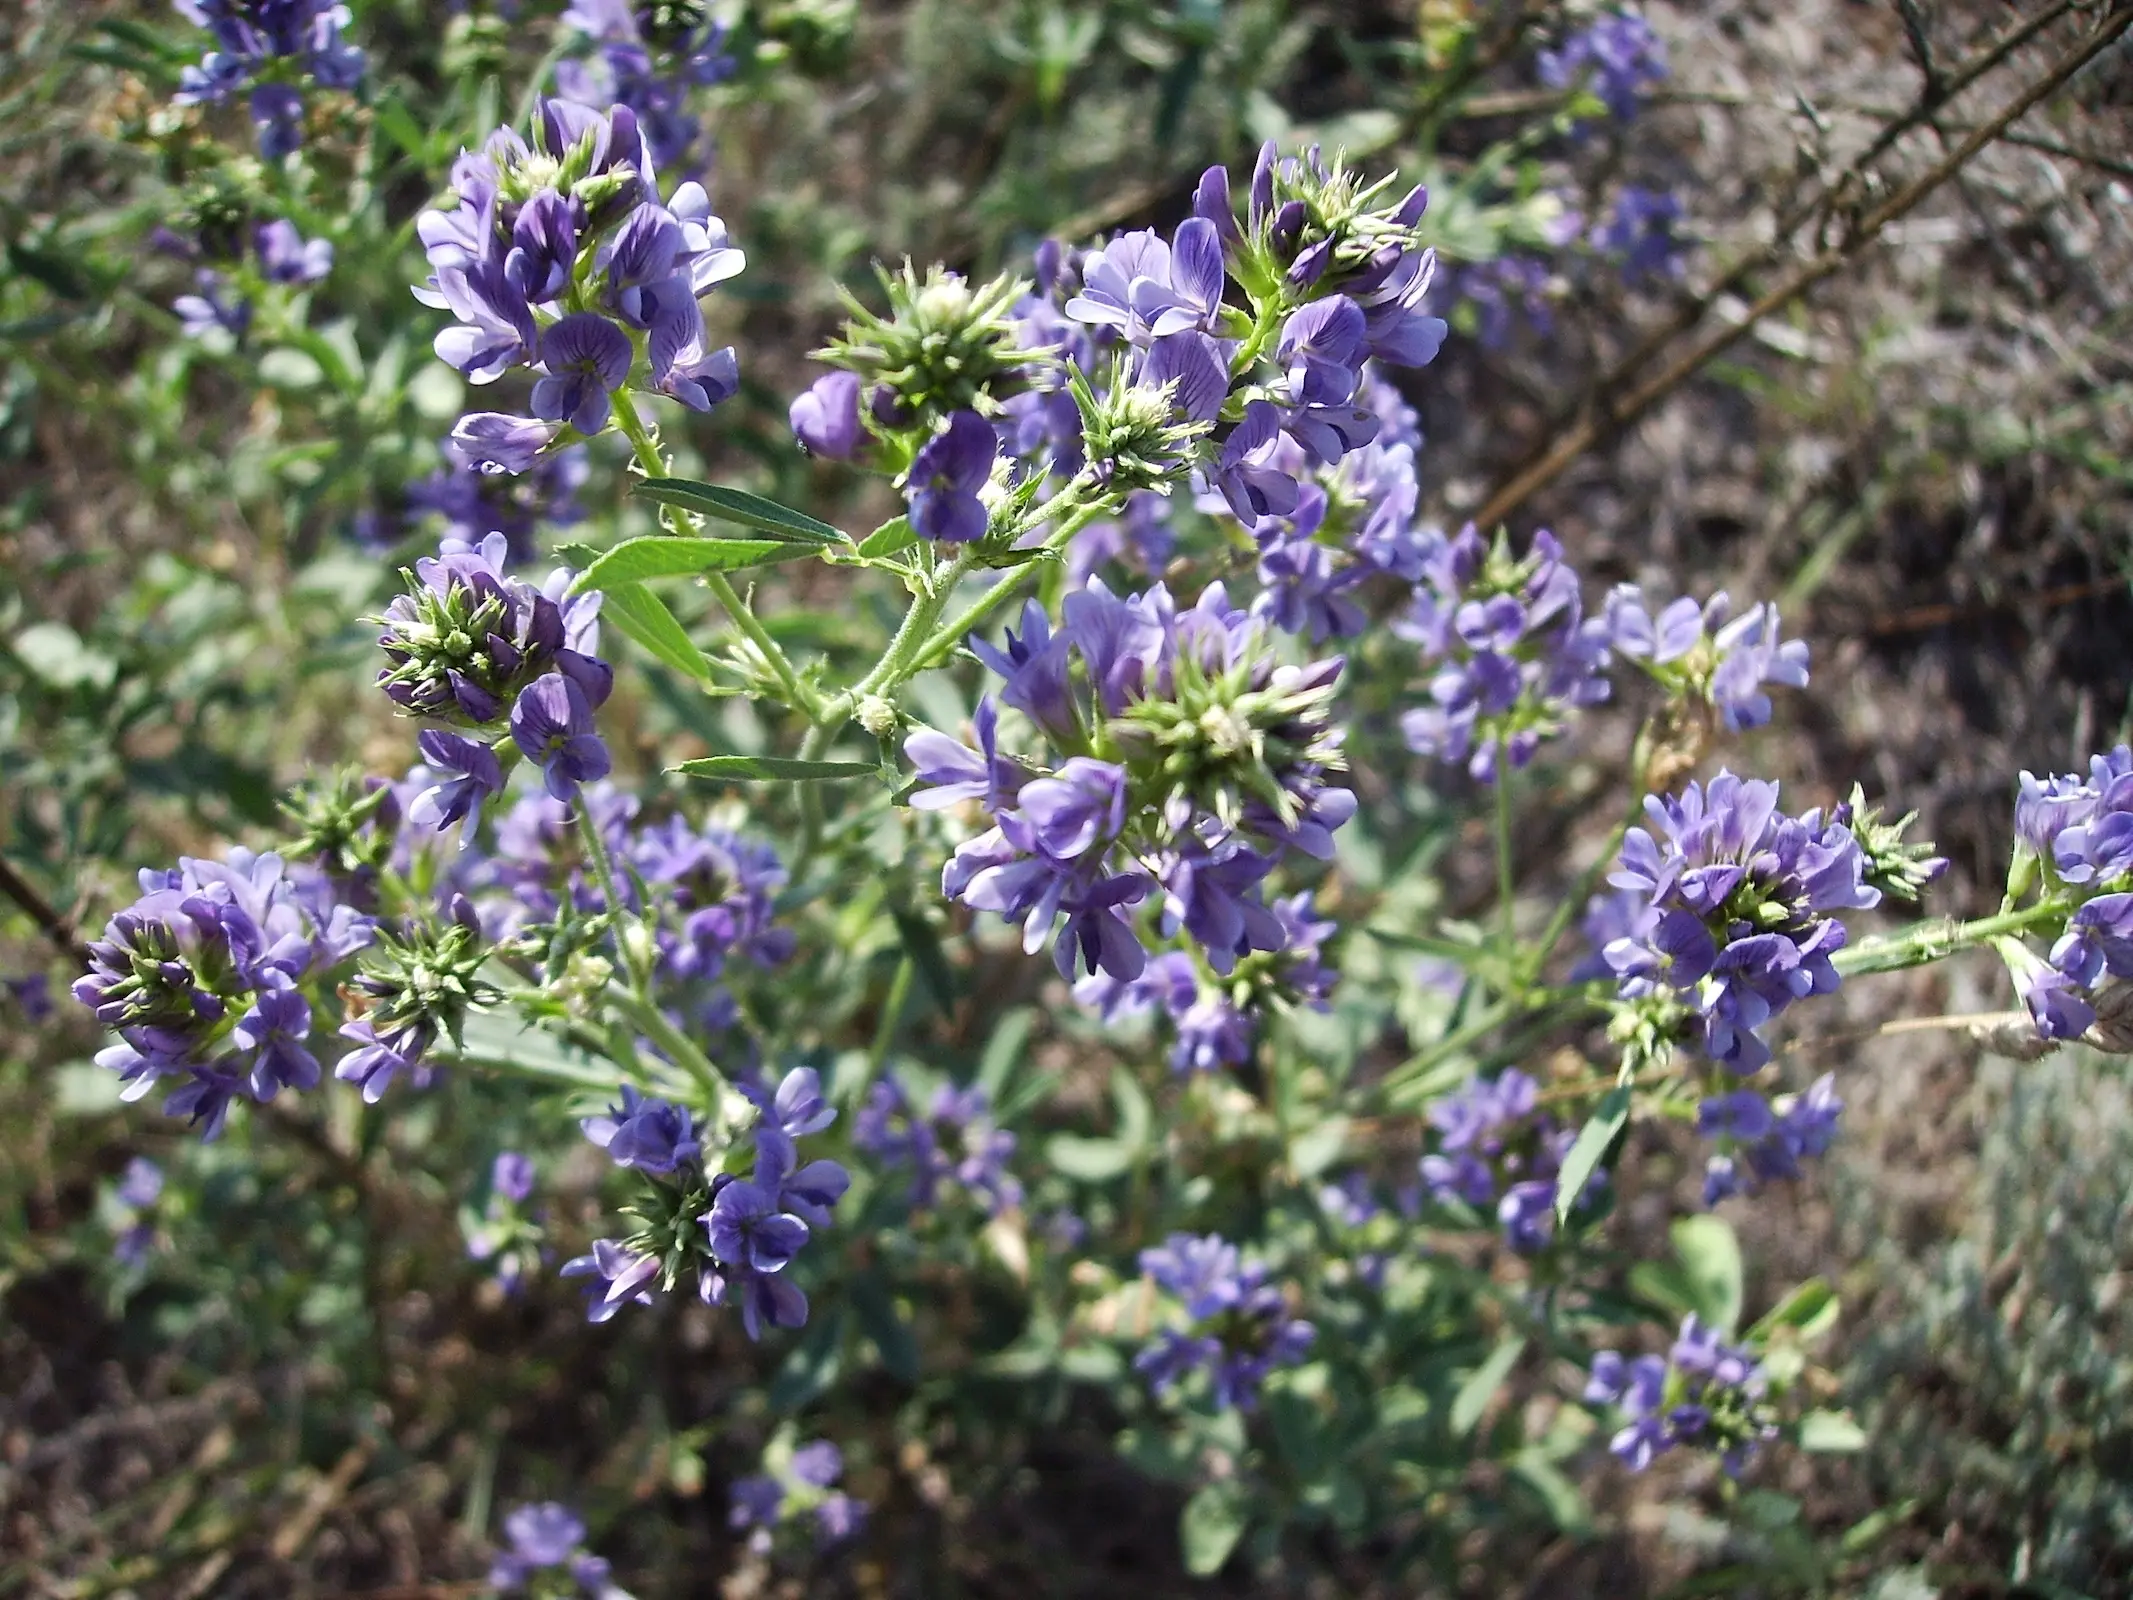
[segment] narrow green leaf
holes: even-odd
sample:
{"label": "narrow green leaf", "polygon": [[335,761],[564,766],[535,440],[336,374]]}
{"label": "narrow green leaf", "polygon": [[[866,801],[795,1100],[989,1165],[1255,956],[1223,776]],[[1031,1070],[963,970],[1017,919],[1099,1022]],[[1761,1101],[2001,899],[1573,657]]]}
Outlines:
{"label": "narrow green leaf", "polygon": [[635,485],[635,492],[646,498],[694,512],[707,517],[757,529],[775,538],[814,544],[848,545],[850,541],[838,529],[820,520],[746,491],[681,479],[648,479]]}
{"label": "narrow green leaf", "polygon": [[1698,1316],[1707,1324],[1729,1335],[1738,1323],[1743,1301],[1743,1261],[1738,1241],[1730,1225],[1717,1215],[1705,1213],[1677,1220],[1671,1231],[1675,1250],[1683,1266]]}
{"label": "narrow green leaf", "polygon": [[573,586],[579,591],[602,589],[614,584],[637,583],[659,578],[691,575],[706,571],[731,571],[769,563],[803,558],[811,553],[810,547],[779,539],[724,539],[687,537],[649,536],[630,540],[605,552],[582,573]]}
{"label": "narrow green leaf", "polygon": [[711,670],[702,652],[697,648],[664,602],[641,584],[622,583],[604,589],[600,617],[661,662],[700,682],[710,682]]}
{"label": "narrow green leaf", "polygon": [[881,769],[872,763],[841,761],[815,761],[770,757],[722,755],[683,762],[670,770],[694,777],[743,781],[826,781],[876,776]]}
{"label": "narrow green leaf", "polygon": [[1510,1468],[1544,1503],[1557,1528],[1566,1534],[1581,1535],[1591,1531],[1591,1518],[1581,1492],[1576,1484],[1530,1445],[1511,1459]]}
{"label": "narrow green leaf", "polygon": [[1819,1453],[1852,1453],[1863,1449],[1867,1442],[1866,1434],[1848,1413],[1820,1409],[1801,1418],[1799,1441],[1801,1450]]}
{"label": "narrow green leaf", "polygon": [[910,525],[907,517],[898,516],[873,531],[858,545],[858,555],[870,558],[885,557],[909,547],[917,541],[917,535]]}
{"label": "narrow green leaf", "polygon": [[1559,1170],[1555,1205],[1558,1224],[1565,1223],[1593,1174],[1624,1134],[1631,1103],[1631,1091],[1625,1086],[1618,1086],[1603,1096],[1567,1154]]}
{"label": "narrow green leaf", "polygon": [[1136,1077],[1123,1066],[1115,1068],[1110,1081],[1110,1090],[1119,1115],[1118,1142],[1130,1152],[1136,1153],[1147,1145],[1153,1119],[1153,1108],[1146,1093]]}
{"label": "narrow green leaf", "polygon": [[1813,1278],[1800,1285],[1775,1306],[1750,1329],[1751,1336],[1764,1337],[1782,1326],[1797,1329],[1803,1337],[1811,1340],[1827,1330],[1838,1314],[1838,1301],[1835,1291],[1825,1279]]}
{"label": "narrow green leaf", "polygon": [[1449,1416],[1450,1427],[1455,1436],[1463,1436],[1472,1431],[1490,1402],[1506,1380],[1527,1345],[1523,1335],[1512,1334],[1506,1336],[1462,1385],[1454,1397]]}
{"label": "narrow green leaf", "polygon": [[1203,1486],[1187,1503],[1180,1517],[1181,1548],[1187,1570],[1196,1577],[1210,1577],[1224,1566],[1248,1526],[1249,1514],[1244,1492],[1234,1479],[1225,1479]]}
{"label": "narrow green leaf", "polygon": [[986,1092],[989,1101],[996,1108],[1000,1106],[1004,1092],[1025,1059],[1027,1043],[1036,1019],[1036,1008],[1023,1005],[1001,1015],[993,1027],[978,1068],[976,1084]]}

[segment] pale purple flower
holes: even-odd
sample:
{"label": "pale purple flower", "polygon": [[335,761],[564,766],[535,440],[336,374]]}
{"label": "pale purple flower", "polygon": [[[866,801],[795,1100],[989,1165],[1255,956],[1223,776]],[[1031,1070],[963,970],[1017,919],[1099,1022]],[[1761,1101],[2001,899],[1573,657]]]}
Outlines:
{"label": "pale purple flower", "polygon": [[567,316],[548,327],[540,336],[540,357],[545,374],[535,385],[531,402],[534,415],[545,420],[567,422],[583,435],[595,435],[605,428],[611,414],[610,394],[625,383],[633,356],[629,338],[606,317],[581,311]]}

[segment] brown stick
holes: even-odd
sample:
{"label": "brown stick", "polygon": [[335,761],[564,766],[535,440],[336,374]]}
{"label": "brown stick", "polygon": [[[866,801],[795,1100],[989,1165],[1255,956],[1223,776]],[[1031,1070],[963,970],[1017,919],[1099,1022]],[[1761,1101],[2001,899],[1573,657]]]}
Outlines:
{"label": "brown stick", "polygon": [[1786,273],[1732,325],[1708,333],[1660,371],[1638,383],[1629,382],[1651,352],[1699,322],[1722,291],[1747,274],[1753,264],[1736,269],[1601,378],[1576,414],[1561,420],[1551,442],[1518,466],[1473,515],[1472,521],[1485,527],[1501,520],[1557,476],[1603,437],[1632,423],[1764,319],[1838,271],[1876,239],[1887,226],[1907,214],[1948,181],[2014,121],[2066,83],[2133,24],[2133,4],[2119,0],[2091,38],[1950,151],[1942,161],[1860,219],[1844,241]]}
{"label": "brown stick", "polygon": [[4,858],[0,856],[0,891],[30,917],[50,941],[77,966],[87,968],[90,958],[87,944],[79,938],[69,919],[64,916]]}

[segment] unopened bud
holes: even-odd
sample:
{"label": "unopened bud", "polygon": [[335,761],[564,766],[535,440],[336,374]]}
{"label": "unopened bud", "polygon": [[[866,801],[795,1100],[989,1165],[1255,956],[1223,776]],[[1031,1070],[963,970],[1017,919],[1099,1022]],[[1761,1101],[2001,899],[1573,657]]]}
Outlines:
{"label": "unopened bud", "polygon": [[856,719],[866,732],[877,739],[887,739],[899,728],[901,717],[894,704],[883,697],[869,694],[860,698],[855,713]]}

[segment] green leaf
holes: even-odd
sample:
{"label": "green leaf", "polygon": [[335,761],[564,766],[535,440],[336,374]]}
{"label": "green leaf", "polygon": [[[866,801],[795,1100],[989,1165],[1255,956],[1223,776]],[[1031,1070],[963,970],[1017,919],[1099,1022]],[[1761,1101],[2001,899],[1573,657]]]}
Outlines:
{"label": "green leaf", "polygon": [[712,671],[702,652],[697,648],[662,600],[640,584],[617,584],[604,590],[600,617],[661,662],[700,682],[710,682]]}
{"label": "green leaf", "polygon": [[686,761],[670,770],[694,777],[741,781],[828,781],[877,776],[881,769],[873,763],[842,761],[818,761],[737,755],[723,755]]}
{"label": "green leaf", "polygon": [[858,555],[870,558],[879,558],[894,554],[916,543],[917,537],[906,516],[899,516],[884,524],[866,537],[858,546]]}
{"label": "green leaf", "polygon": [[630,540],[603,553],[577,578],[574,588],[580,592],[659,578],[691,575],[706,571],[731,571],[776,562],[803,558],[811,553],[810,548],[784,540],[649,536]]}
{"label": "green leaf", "polygon": [[1092,1138],[1062,1133],[1054,1135],[1047,1141],[1045,1148],[1046,1159],[1056,1170],[1069,1177],[1086,1183],[1103,1183],[1122,1175],[1132,1165],[1133,1151],[1119,1140]]}
{"label": "green leaf", "polygon": [[1453,1400],[1449,1418],[1451,1430],[1455,1436],[1463,1436],[1472,1431],[1490,1402],[1506,1380],[1525,1348],[1526,1340],[1523,1335],[1512,1334],[1506,1336],[1461,1386]]}
{"label": "green leaf", "polygon": [[1627,1086],[1618,1086],[1604,1095],[1563,1160],[1557,1179],[1556,1218],[1559,1225],[1566,1222],[1592,1175],[1625,1133],[1632,1096]]}
{"label": "green leaf", "polygon": [[1024,1006],[1008,1011],[994,1024],[979,1065],[975,1081],[986,1093],[989,1102],[996,1108],[1001,1104],[1005,1090],[1025,1058],[1027,1045],[1037,1014],[1034,1007]]}
{"label": "green leaf", "polygon": [[1863,1449],[1867,1442],[1866,1434],[1847,1412],[1819,1410],[1805,1415],[1800,1422],[1799,1445],[1803,1451],[1822,1453],[1851,1453]]}
{"label": "green leaf", "polygon": [[411,159],[420,164],[427,160],[428,137],[404,103],[397,96],[389,94],[380,98],[376,107],[376,119],[379,129]]}
{"label": "green leaf", "polygon": [[1202,1487],[1187,1503],[1180,1518],[1180,1538],[1185,1565],[1192,1576],[1210,1577],[1223,1567],[1248,1526],[1249,1510],[1242,1488],[1232,1479],[1225,1479]]}
{"label": "green leaf", "polygon": [[38,622],[22,630],[12,641],[12,651],[33,674],[54,689],[88,688],[110,689],[118,674],[118,662],[112,657],[87,645],[74,630],[59,621]]}
{"label": "green leaf", "polygon": [[1838,1296],[1826,1280],[1815,1278],[1802,1284],[1750,1328],[1750,1337],[1766,1337],[1781,1326],[1797,1330],[1804,1339],[1812,1340],[1829,1331],[1839,1313]]}
{"label": "green leaf", "polygon": [[952,971],[937,933],[923,917],[908,909],[892,908],[891,914],[905,949],[932,998],[936,1009],[945,1014],[952,1010],[955,1003],[957,988]]}
{"label": "green leaf", "polygon": [[1676,1253],[1682,1263],[1696,1312],[1705,1323],[1723,1333],[1731,1333],[1738,1323],[1743,1301],[1743,1261],[1738,1241],[1730,1225],[1718,1216],[1706,1213],[1683,1218],[1673,1225],[1672,1237]]}
{"label": "green leaf", "polygon": [[1341,1156],[1350,1128],[1350,1120],[1344,1116],[1332,1116],[1292,1141],[1289,1152],[1289,1165],[1299,1180],[1308,1180],[1317,1176],[1333,1165]]}
{"label": "green leaf", "polygon": [[635,492],[651,500],[685,509],[715,519],[754,528],[775,538],[812,544],[848,545],[850,541],[841,531],[822,521],[746,491],[680,479],[648,479],[635,485]]}
{"label": "green leaf", "polygon": [[816,1316],[771,1383],[766,1400],[773,1412],[794,1413],[815,1402],[833,1386],[841,1370],[845,1318],[841,1307]]}
{"label": "green leaf", "polygon": [[1147,1095],[1136,1077],[1122,1065],[1114,1069],[1110,1083],[1110,1090],[1119,1115],[1118,1141],[1129,1151],[1137,1153],[1146,1145],[1152,1125],[1153,1111]]}

